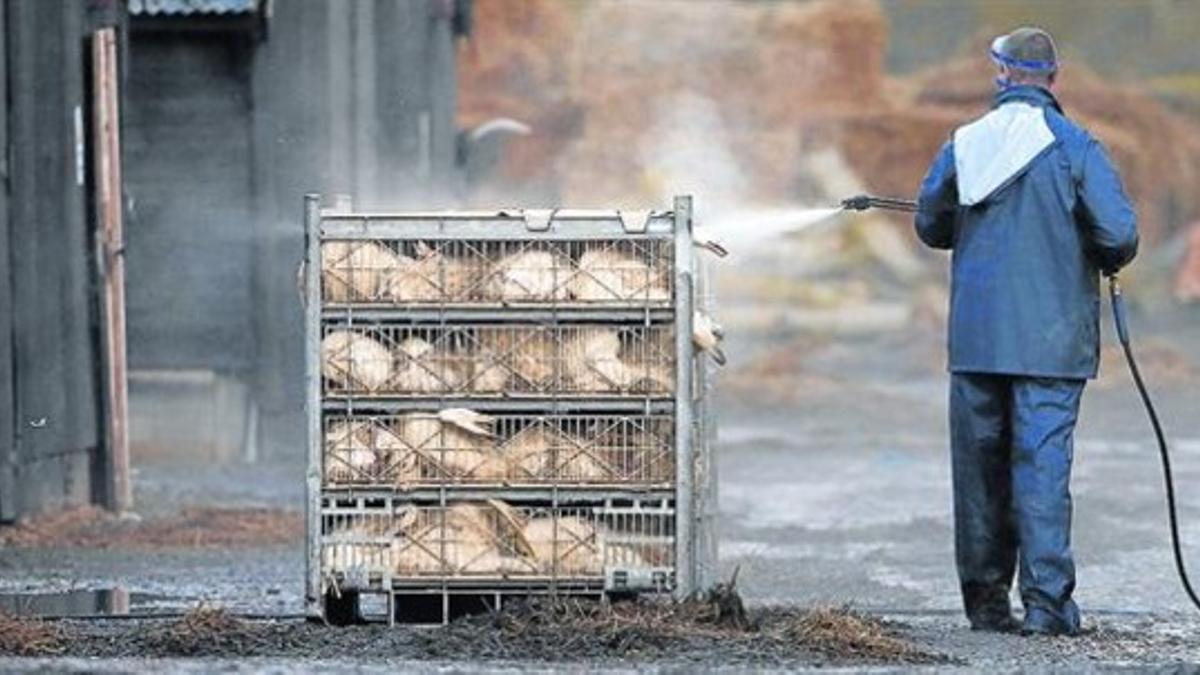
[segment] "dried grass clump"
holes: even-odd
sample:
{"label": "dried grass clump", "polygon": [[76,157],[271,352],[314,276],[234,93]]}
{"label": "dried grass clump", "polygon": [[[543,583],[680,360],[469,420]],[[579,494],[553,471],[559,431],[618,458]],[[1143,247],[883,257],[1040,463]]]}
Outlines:
{"label": "dried grass clump", "polygon": [[176,621],[166,626],[154,630],[150,637],[152,644],[165,653],[184,656],[202,654],[211,652],[222,653],[229,644],[241,642],[243,637],[249,630],[249,626],[243,621],[230,614],[223,608],[200,605],[193,609]]}
{"label": "dried grass clump", "polygon": [[11,655],[25,657],[43,656],[61,653],[64,649],[65,636],[60,626],[37,619],[24,617],[13,616],[0,612],[0,655]]}
{"label": "dried grass clump", "polygon": [[893,635],[879,619],[853,611],[848,608],[818,607],[788,619],[775,628],[779,637],[799,642],[821,654],[842,659],[895,663],[928,663],[936,657],[912,644]]}
{"label": "dried grass clump", "polygon": [[949,658],[898,638],[876,619],[837,609],[802,610],[790,608],[768,608],[752,613],[745,610],[733,579],[695,597],[683,601],[655,600],[609,603],[559,598],[506,604],[501,612],[461,619],[430,639],[441,641],[450,638],[486,644],[487,656],[512,659],[558,661],[565,659],[675,657],[687,653],[719,655],[723,663],[765,663],[777,668],[788,663],[848,665],[935,664],[949,663]]}

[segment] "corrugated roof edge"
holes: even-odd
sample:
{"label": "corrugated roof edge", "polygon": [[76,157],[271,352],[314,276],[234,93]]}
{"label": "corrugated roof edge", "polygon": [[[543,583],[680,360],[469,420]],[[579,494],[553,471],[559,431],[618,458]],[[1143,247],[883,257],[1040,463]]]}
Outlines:
{"label": "corrugated roof edge", "polygon": [[258,12],[259,6],[259,0],[129,0],[128,10],[131,16],[173,16],[241,14]]}

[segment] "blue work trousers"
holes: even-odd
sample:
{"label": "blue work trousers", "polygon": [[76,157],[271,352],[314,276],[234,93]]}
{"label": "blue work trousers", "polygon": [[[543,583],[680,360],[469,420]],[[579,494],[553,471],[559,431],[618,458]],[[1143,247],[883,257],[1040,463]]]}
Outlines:
{"label": "blue work trousers", "polygon": [[1070,544],[1072,506],[1069,484],[1073,452],[1073,436],[1085,380],[955,373],[951,375],[950,407],[956,558],[966,614],[972,618],[1000,609],[1007,610],[1014,571],[1019,567],[1018,587],[1026,612],[1041,611],[1077,630],[1080,616],[1072,597],[1076,576]]}

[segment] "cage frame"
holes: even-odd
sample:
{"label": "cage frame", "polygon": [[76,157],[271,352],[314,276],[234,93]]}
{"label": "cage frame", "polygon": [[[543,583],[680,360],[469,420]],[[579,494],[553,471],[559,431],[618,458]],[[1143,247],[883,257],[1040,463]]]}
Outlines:
{"label": "cage frame", "polygon": [[[354,212],[349,199],[337,199],[333,208],[322,208],[320,194],[309,194],[304,197],[305,255],[298,277],[305,324],[305,399],[308,466],[306,473],[306,614],[315,619],[325,618],[325,585],[321,554],[322,499],[404,499],[411,503],[446,504],[454,500],[497,499],[558,505],[565,499],[604,503],[613,500],[670,499],[673,505],[674,547],[669,590],[677,597],[688,596],[712,582],[715,564],[715,535],[712,514],[715,510],[715,475],[711,455],[711,432],[702,412],[708,405],[706,369],[691,343],[693,311],[700,308],[705,291],[698,284],[691,196],[676,196],[670,210],[633,213],[597,210],[534,210],[383,213]],[[353,414],[357,412],[387,414],[439,409],[452,406],[491,412],[546,415],[586,413],[668,414],[674,417],[674,479],[668,486],[608,485],[481,486],[471,485],[425,486],[400,494],[383,486],[328,486],[323,481],[325,415],[332,413]],[[577,323],[594,322],[628,326],[670,324],[674,329],[674,389],[669,395],[561,396],[550,393],[517,398],[426,396],[337,397],[324,395],[320,338],[324,325],[360,323],[447,324],[486,322]],[[321,248],[325,240],[455,240],[514,241],[532,238],[560,241],[658,240],[671,245],[671,302],[562,304],[547,303],[374,305],[323,302]],[[401,593],[440,593],[445,606],[452,594],[478,591],[483,596],[517,591],[500,584],[445,578],[434,581],[394,579],[386,590],[390,623],[394,618],[394,595]],[[528,594],[588,594],[648,590],[609,575],[605,579],[567,580],[544,587],[526,583],[516,590]]]}

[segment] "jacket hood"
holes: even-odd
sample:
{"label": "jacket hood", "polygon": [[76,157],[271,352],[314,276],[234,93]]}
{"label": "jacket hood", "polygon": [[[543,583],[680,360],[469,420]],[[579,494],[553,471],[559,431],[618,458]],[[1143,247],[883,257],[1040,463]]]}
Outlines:
{"label": "jacket hood", "polygon": [[1045,119],[1046,107],[1062,112],[1056,100],[1047,90],[1039,87],[1022,85],[1008,88],[998,93],[992,110],[981,118],[956,130],[954,134],[954,153],[960,206],[971,206],[981,203],[1021,175],[1038,156],[1056,141]]}

